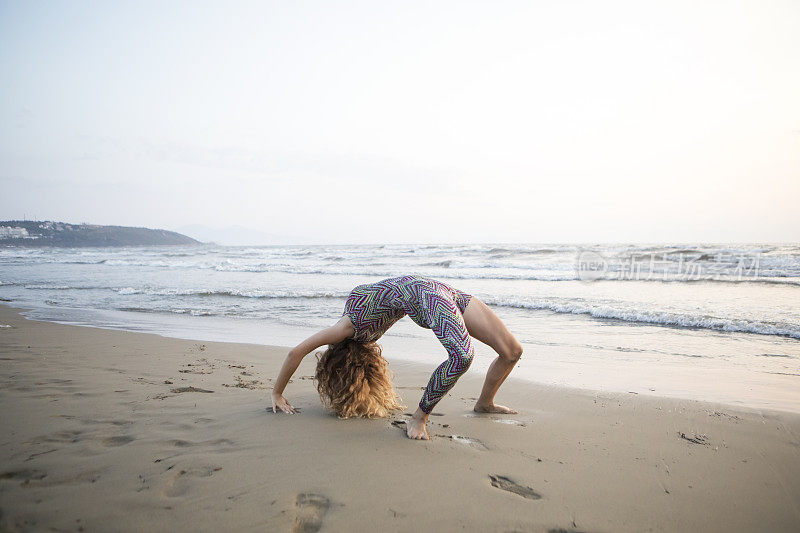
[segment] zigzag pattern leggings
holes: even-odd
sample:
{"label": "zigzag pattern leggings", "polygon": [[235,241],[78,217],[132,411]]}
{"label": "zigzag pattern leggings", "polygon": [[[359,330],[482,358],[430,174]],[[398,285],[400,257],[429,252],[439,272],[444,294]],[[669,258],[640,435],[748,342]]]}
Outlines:
{"label": "zigzag pattern leggings", "polygon": [[462,314],[471,296],[456,290],[458,302],[452,298],[437,291],[426,292],[422,296],[427,320],[433,332],[448,352],[448,359],[437,368],[432,375],[420,402],[419,406],[422,411],[429,413],[440,400],[453,386],[461,375],[467,371],[473,359],[474,351]]}

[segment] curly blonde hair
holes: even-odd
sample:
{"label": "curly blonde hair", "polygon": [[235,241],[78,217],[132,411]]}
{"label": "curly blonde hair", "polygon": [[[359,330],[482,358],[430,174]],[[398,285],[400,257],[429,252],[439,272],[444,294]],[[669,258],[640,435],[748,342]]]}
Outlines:
{"label": "curly blonde hair", "polygon": [[318,359],[315,376],[318,391],[323,404],[332,409],[340,418],[361,417],[367,418],[388,417],[391,411],[405,409],[393,387],[392,380],[393,375],[386,360],[382,355],[380,345],[373,342],[360,342],[351,338],[331,345],[321,354],[317,354]]}

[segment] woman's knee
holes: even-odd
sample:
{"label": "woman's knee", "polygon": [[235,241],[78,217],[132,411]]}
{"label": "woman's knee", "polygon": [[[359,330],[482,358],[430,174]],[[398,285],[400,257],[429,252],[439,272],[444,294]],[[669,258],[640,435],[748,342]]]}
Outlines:
{"label": "woman's knee", "polygon": [[454,358],[453,370],[459,375],[463,374],[468,370],[472,363],[475,354],[471,351],[463,353],[459,354]]}
{"label": "woman's knee", "polygon": [[509,342],[505,343],[503,348],[499,354],[501,357],[509,362],[516,363],[521,357],[523,353],[523,348],[520,342],[515,339],[511,339]]}

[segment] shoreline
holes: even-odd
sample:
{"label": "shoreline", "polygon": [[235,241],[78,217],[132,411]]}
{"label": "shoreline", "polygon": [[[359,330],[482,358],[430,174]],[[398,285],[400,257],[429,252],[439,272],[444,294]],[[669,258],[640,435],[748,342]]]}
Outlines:
{"label": "shoreline", "polygon": [[[635,394],[590,391],[509,379],[498,394],[498,402],[519,409],[519,416],[477,415],[470,410],[483,376],[467,373],[437,407],[429,425],[432,441],[414,442],[403,436],[401,412],[389,419],[339,420],[322,407],[313,384],[313,356],[304,360],[284,394],[303,412],[293,417],[268,412],[268,391],[287,350],[283,347],[184,340],[151,334],[42,322],[24,318],[18,309],[0,305],[0,335],[2,428],[0,487],[0,530],[48,529],[188,531],[193,530],[380,530],[569,531],[672,531],[692,528],[705,531],[794,531],[800,526],[800,414]],[[435,365],[391,360],[395,383],[411,412]]]}
{"label": "shoreline", "polygon": [[[714,359],[699,358],[695,364],[675,366],[661,361],[636,357],[626,360],[606,351],[598,355],[576,354],[569,346],[533,345],[523,339],[525,353],[509,378],[536,386],[551,386],[594,393],[629,393],[655,398],[668,398],[699,401],[731,408],[774,411],[800,414],[800,396],[797,392],[797,374],[791,369],[776,367],[754,369],[744,368]],[[75,326],[158,335],[162,337],[203,342],[222,342],[288,349],[322,327],[285,326],[259,319],[237,323],[236,319],[197,317],[168,315],[137,317],[132,312],[65,308],[52,309],[21,302],[0,302],[0,304],[18,310],[29,320]],[[427,366],[435,362],[430,371],[446,356],[433,335],[410,336],[409,328],[416,333],[419,328],[410,322],[400,323],[381,339],[385,357],[394,364],[409,363]],[[483,375],[496,354],[487,346],[475,341],[476,357],[467,375]],[[630,335],[625,331],[625,338],[619,337],[620,343],[631,345]],[[736,340],[730,340],[727,349],[736,349]],[[637,336],[646,337],[649,333],[644,330]],[[276,337],[280,342],[269,342]],[[628,348],[617,348],[623,352]]]}

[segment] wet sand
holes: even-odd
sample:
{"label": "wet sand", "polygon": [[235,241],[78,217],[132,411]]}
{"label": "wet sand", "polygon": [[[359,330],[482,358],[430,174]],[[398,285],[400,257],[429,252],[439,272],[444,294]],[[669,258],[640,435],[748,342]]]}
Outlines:
{"label": "wet sand", "polygon": [[[545,386],[509,379],[496,399],[521,411],[516,416],[478,415],[471,411],[482,377],[467,373],[437,408],[429,426],[432,441],[415,443],[404,437],[404,414],[380,420],[339,420],[321,407],[312,378],[314,357],[307,357],[284,394],[302,411],[294,416],[269,413],[269,389],[288,349],[244,344],[197,342],[144,334],[28,321],[10,307],[0,306],[0,336],[0,531],[81,531],[414,531],[800,531],[800,415],[625,393],[615,394]],[[441,354],[432,354],[429,366],[390,360],[399,390],[411,412]]]}

